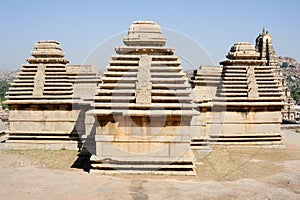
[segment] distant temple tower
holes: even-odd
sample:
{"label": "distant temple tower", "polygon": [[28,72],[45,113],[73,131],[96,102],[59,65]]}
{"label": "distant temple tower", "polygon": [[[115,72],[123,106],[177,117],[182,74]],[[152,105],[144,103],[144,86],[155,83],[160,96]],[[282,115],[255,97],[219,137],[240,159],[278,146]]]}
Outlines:
{"label": "distant temple tower", "polygon": [[117,55],[113,55],[109,65],[101,78],[102,82],[99,86],[97,94],[92,105],[94,109],[88,112],[94,115],[98,122],[95,139],[96,143],[96,154],[91,158],[93,168],[109,173],[109,169],[115,173],[115,169],[127,172],[140,173],[150,172],[184,174],[190,175],[195,173],[193,156],[190,147],[190,141],[193,133],[197,131],[191,122],[193,117],[199,114],[194,108],[192,100],[189,96],[191,91],[190,86],[180,64],[179,58],[175,56],[173,48],[165,47],[166,39],[161,33],[160,26],[153,21],[138,21],[133,23],[123,41],[126,46],[116,47]]}
{"label": "distant temple tower", "polygon": [[261,60],[265,60],[266,62],[266,66],[272,66],[273,68],[273,72],[278,82],[281,86],[282,93],[284,97],[284,102],[285,104],[282,110],[282,118],[285,119],[289,120],[293,120],[295,119],[295,115],[294,100],[291,98],[289,89],[286,84],[284,80],[276,54],[272,44],[272,36],[269,32],[264,29],[263,30],[256,39],[256,51],[260,53],[259,59]]}

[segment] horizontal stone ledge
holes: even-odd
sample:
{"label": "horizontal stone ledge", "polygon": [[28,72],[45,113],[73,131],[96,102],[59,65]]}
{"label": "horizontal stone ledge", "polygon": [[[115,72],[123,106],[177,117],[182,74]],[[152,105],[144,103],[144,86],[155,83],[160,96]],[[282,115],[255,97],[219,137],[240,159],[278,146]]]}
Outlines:
{"label": "horizontal stone ledge", "polygon": [[124,162],[135,162],[139,163],[144,162],[167,162],[171,163],[176,162],[185,162],[183,163],[190,162],[194,162],[195,160],[189,156],[179,156],[181,155],[175,156],[162,156],[145,154],[144,156],[139,154],[133,154],[131,157],[127,156],[113,156],[113,158],[106,156],[100,156],[92,155],[90,160],[95,162],[108,161],[108,163],[111,159],[111,161]]}
{"label": "horizontal stone ledge", "polygon": [[252,101],[246,102],[225,102],[227,101],[223,102],[217,102],[213,101],[213,106],[220,106],[225,107],[223,106],[229,107],[227,106],[234,107],[238,107],[242,106],[249,107],[259,107],[263,106],[268,107],[273,106],[277,106],[279,107],[284,105],[284,103],[282,102],[253,102],[255,101],[251,102]]}
{"label": "horizontal stone ledge", "polygon": [[160,133],[160,135],[148,135],[144,136],[132,135],[126,136],[128,135],[95,135],[95,141],[98,142],[111,142],[116,143],[114,142],[123,143],[129,143],[127,144],[134,143],[150,143],[148,144],[155,143],[186,143],[188,147],[192,137],[187,133],[185,132],[190,128],[186,126],[182,126],[184,127],[178,127],[178,132],[182,129],[181,132],[184,132],[183,133],[176,133],[176,131],[175,130],[172,134],[174,135],[168,135],[171,133]]}
{"label": "horizontal stone ledge", "polygon": [[180,110],[137,110],[95,110],[91,110],[86,113],[89,115],[97,115],[101,116],[114,115],[133,116],[192,116],[199,115],[199,112],[191,110],[190,111]]}
{"label": "horizontal stone ledge", "polygon": [[[282,121],[278,118],[270,119],[263,120],[265,119],[253,119],[237,120],[233,120],[229,117],[226,118],[228,119],[222,119],[222,117],[218,118],[212,118],[208,117],[207,120],[206,124],[209,125],[214,126],[231,125],[241,125],[241,124],[246,126],[247,124],[251,125],[255,124],[260,125],[266,124],[280,125]],[[245,112],[241,112],[239,113],[243,113]]]}
{"label": "horizontal stone ledge", "polygon": [[16,118],[10,117],[9,121],[10,123],[13,122],[58,122],[62,123],[69,122],[75,122],[77,121],[77,117],[73,117],[73,118],[70,117],[69,119],[65,117],[54,119],[46,118],[48,119],[43,119],[43,117],[39,118],[28,118],[30,119],[18,118],[20,119]]}
{"label": "horizontal stone ledge", "polygon": [[37,136],[39,135],[33,135],[35,136],[29,135],[10,135],[9,134],[8,139],[27,139],[25,140],[32,139],[52,139],[50,140],[57,139],[63,139],[74,140],[78,140],[79,138],[80,137],[72,136],[74,137],[70,136],[66,136],[57,134],[58,135],[53,136],[43,135]]}
{"label": "horizontal stone ledge", "polygon": [[5,131],[5,133],[10,134],[16,135],[20,135],[21,136],[26,134],[31,135],[29,134],[40,135],[45,135],[49,134],[51,135],[55,134],[60,135],[60,134],[67,135],[65,134],[71,135],[71,131],[31,131],[15,130],[8,130],[10,131]]}
{"label": "horizontal stone ledge", "polygon": [[28,100],[20,98],[19,100],[8,100],[2,103],[5,104],[9,104],[7,105],[16,104],[79,104],[83,103],[78,100],[64,100],[50,99],[46,99]]}
{"label": "horizontal stone ledge", "polygon": [[164,110],[168,108],[193,108],[197,107],[191,103],[157,103],[145,104],[127,103],[115,103],[111,102],[113,103],[93,103],[92,106],[95,107],[105,107],[112,108],[113,111],[116,108],[150,108],[154,109],[156,108],[162,110]]}
{"label": "horizontal stone ledge", "polygon": [[[167,163],[163,164],[154,164],[156,163],[151,164],[147,164],[143,163],[135,166],[130,163],[128,164],[123,164],[125,163],[119,164],[105,163],[97,164],[93,163],[92,166],[95,169],[93,170],[97,170],[97,168],[105,168],[109,168],[119,170],[122,172],[124,169],[131,170],[135,170],[135,168],[138,168],[139,170],[144,169],[151,169],[155,170],[164,169],[164,170],[168,169],[192,169],[195,167],[191,164],[192,165],[182,165],[178,164],[176,165],[172,164],[172,165]],[[176,170],[172,173],[176,174]],[[157,173],[160,173],[161,171],[157,171]],[[179,173],[183,171],[181,170],[180,170]]]}

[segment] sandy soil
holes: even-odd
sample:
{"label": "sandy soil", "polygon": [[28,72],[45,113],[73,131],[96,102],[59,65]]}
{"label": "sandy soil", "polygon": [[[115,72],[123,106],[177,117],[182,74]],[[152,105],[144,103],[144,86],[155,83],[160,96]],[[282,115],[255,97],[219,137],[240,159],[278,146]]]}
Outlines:
{"label": "sandy soil", "polygon": [[78,163],[78,152],[63,150],[59,151],[25,150],[0,150],[0,199],[135,199],[240,199],[300,199],[300,134],[295,131],[285,130],[283,134],[285,138],[286,149],[254,148],[216,148],[207,156],[198,160],[197,170],[198,176],[176,176],[154,175],[100,175],[87,173],[82,169],[74,168],[74,165],[84,168],[84,163]]}

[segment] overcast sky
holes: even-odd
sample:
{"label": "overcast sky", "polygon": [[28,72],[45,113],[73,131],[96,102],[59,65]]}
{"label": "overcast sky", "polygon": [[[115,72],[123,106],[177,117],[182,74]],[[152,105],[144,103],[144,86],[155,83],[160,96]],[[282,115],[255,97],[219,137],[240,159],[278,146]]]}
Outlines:
{"label": "overcast sky", "polygon": [[[162,26],[164,35],[179,33],[197,43],[211,59],[212,63],[205,58],[197,60],[196,65],[217,64],[224,59],[228,51],[233,44],[240,41],[255,43],[255,39],[264,26],[273,36],[273,42],[277,55],[293,57],[300,61],[300,1],[294,0],[277,1],[267,0],[226,0],[194,1],[156,0],[140,1],[130,0],[117,1],[111,0],[106,1],[78,0],[51,0],[47,1],[29,0],[9,0],[0,2],[0,20],[1,24],[0,39],[0,69],[17,69],[26,63],[25,58],[30,56],[30,52],[33,48],[35,42],[42,40],[58,40],[71,64],[80,64],[94,61],[91,59],[85,60],[90,55],[92,50],[115,35],[121,39],[132,22],[138,20],[153,20]],[[190,45],[180,46],[173,37],[173,42],[167,44],[191,54],[194,49],[188,49]],[[107,52],[113,52],[113,47],[108,47]],[[100,63],[95,61],[96,65]]]}

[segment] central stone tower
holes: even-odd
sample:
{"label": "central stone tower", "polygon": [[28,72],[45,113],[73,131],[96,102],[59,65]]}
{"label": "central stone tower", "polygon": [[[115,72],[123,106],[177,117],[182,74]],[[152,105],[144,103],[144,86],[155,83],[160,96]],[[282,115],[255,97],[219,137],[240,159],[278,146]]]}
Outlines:
{"label": "central stone tower", "polygon": [[94,116],[98,122],[95,139],[96,143],[96,155],[92,156],[92,167],[101,171],[117,173],[119,169],[126,172],[151,173],[169,173],[194,174],[193,156],[190,150],[190,141],[196,127],[191,126],[191,119],[199,113],[193,109],[194,107],[189,96],[191,91],[190,86],[180,64],[179,58],[175,56],[173,48],[165,47],[166,39],[161,33],[160,26],[153,21],[138,21],[133,23],[123,41],[126,46],[115,48],[117,54],[111,57],[110,65],[106,69],[93,104],[94,109],[88,112]]}

